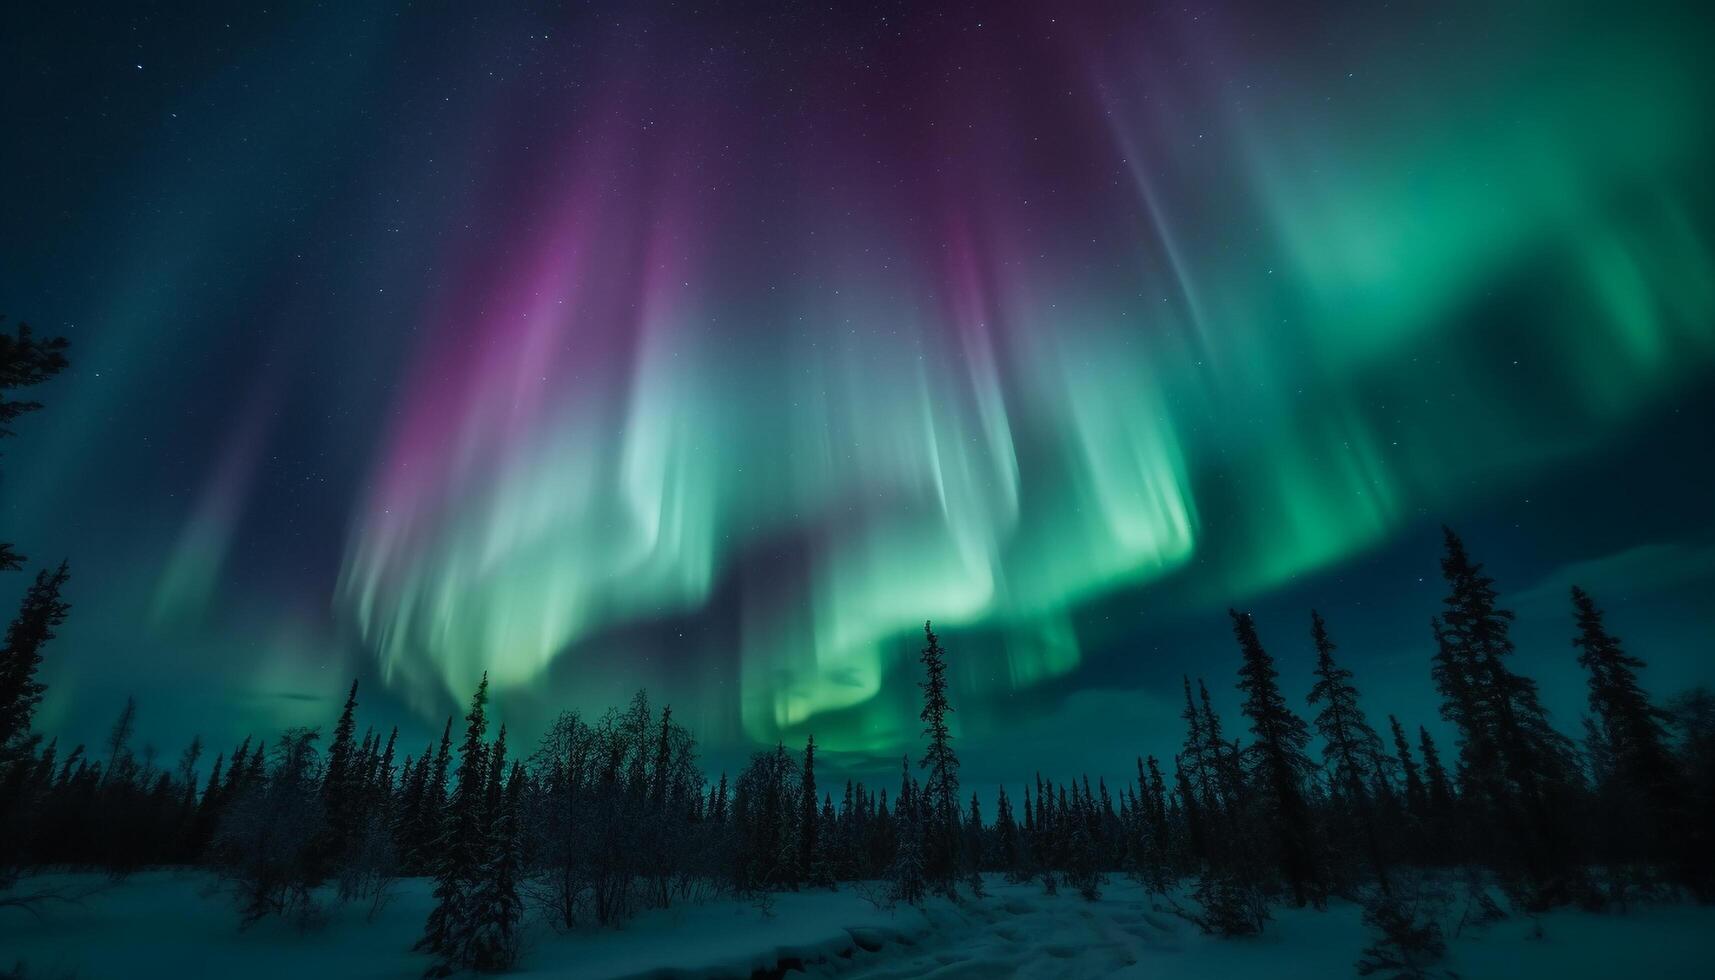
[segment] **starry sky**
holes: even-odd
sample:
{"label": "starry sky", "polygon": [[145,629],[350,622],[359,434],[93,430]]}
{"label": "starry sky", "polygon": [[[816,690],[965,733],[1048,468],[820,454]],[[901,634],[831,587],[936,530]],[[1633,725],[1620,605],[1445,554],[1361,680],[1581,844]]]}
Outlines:
{"label": "starry sky", "polygon": [[562,706],[597,710],[645,686],[699,734],[711,765],[812,732],[835,770],[888,773],[917,738],[915,655],[928,617],[949,646],[967,782],[984,786],[1035,767],[1123,775],[1135,753],[1172,751],[1180,673],[1207,675],[1220,705],[1234,706],[1228,605],[1252,609],[1295,699],[1308,688],[1310,608],[1324,613],[1374,712],[1434,725],[1427,671],[1440,524],[1459,528],[1518,612],[1519,661],[1569,728],[1582,708],[1566,587],[1593,591],[1664,694],[1715,677],[1715,189],[1715,19],[1698,5],[1521,0],[1503,5],[590,3],[424,10],[410,4],[20,5],[0,16],[0,311],[72,340],[72,364],[0,459],[3,534],[36,562],[71,560],[73,614],[47,658],[43,729],[93,741],[132,693],[143,737],[171,753],[183,740],[330,722],[351,676],[364,679],[366,714],[418,744],[488,670],[500,715],[529,738]]}

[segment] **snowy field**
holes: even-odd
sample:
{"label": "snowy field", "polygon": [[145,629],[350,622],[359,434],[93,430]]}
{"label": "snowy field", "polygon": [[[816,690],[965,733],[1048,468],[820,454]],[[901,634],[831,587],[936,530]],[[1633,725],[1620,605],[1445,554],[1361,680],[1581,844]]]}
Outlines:
{"label": "snowy field", "polygon": [[[956,905],[937,899],[922,908],[877,909],[852,889],[777,895],[771,911],[731,900],[641,915],[624,929],[561,934],[533,925],[516,977],[742,977],[787,966],[813,976],[868,978],[938,977],[1318,978],[1347,977],[1366,939],[1356,907],[1339,903],[1323,913],[1277,910],[1268,934],[1253,940],[1211,940],[1174,915],[1158,912],[1137,886],[1117,879],[1096,904],[990,878],[989,897]],[[359,908],[336,909],[324,925],[305,933],[281,922],[265,922],[239,933],[232,908],[203,875],[153,871],[114,884],[98,876],[58,876],[21,882],[20,891],[48,883],[69,892],[89,892],[76,902],[50,906],[39,920],[19,909],[0,909],[0,973],[21,962],[31,978],[237,977],[247,979],[356,977],[415,978],[428,962],[410,950],[430,905],[427,881],[402,881],[392,902],[368,923]],[[1715,978],[1715,910],[1675,904],[1606,917],[1565,911],[1534,919],[1512,918],[1454,940],[1449,966],[1465,978]]]}

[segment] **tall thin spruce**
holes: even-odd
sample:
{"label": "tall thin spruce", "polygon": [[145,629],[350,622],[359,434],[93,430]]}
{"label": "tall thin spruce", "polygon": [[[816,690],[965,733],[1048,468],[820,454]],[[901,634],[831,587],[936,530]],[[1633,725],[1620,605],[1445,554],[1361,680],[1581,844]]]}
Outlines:
{"label": "tall thin spruce", "polygon": [[959,762],[953,749],[948,716],[954,711],[948,699],[945,654],[929,621],[924,624],[925,644],[920,657],[926,675],[920,684],[925,702],[920,715],[927,744],[919,768],[927,769],[922,810],[926,817],[923,837],[925,874],[929,881],[941,890],[951,890],[957,870],[957,857],[959,816],[958,777]]}

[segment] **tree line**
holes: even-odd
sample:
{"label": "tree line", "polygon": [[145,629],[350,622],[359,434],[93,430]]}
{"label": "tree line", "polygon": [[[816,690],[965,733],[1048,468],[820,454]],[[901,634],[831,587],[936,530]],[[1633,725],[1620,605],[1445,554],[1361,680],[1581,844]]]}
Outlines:
{"label": "tree line", "polygon": [[1590,712],[1578,741],[1552,727],[1533,682],[1508,666],[1510,619],[1490,578],[1449,531],[1441,564],[1449,592],[1430,625],[1437,647],[1429,671],[1456,739],[1448,760],[1426,727],[1372,722],[1323,616],[1308,617],[1317,666],[1301,712],[1280,687],[1276,667],[1248,613],[1230,612],[1246,737],[1230,735],[1203,679],[1183,678],[1185,741],[1170,760],[1142,756],[1125,785],[1031,775],[986,818],[975,794],[961,802],[943,646],[925,623],[921,758],[904,758],[897,787],[819,786],[815,742],[757,752],[735,779],[702,773],[691,733],[640,692],[627,707],[589,718],[565,712],[527,754],[510,748],[505,727],[489,732],[486,676],[474,692],[455,743],[455,718],[436,740],[400,757],[397,732],[358,731],[355,681],[324,747],[318,729],[289,729],[270,742],[243,740],[198,776],[204,746],[195,739],[170,766],[130,745],[136,707],[128,702],[102,746],[64,753],[29,730],[39,650],[65,612],[53,574],[31,587],[6,636],[6,687],[0,713],[12,723],[1,787],[8,867],[91,866],[119,873],[157,864],[206,864],[230,881],[242,922],[272,915],[313,916],[327,899],[382,903],[397,876],[432,876],[436,903],[419,945],[443,969],[503,969],[514,960],[524,910],[534,907],[558,927],[619,923],[640,911],[718,894],[750,895],[855,881],[886,881],[886,900],[915,903],[930,894],[982,894],[984,872],[1097,898],[1112,875],[1128,875],[1209,931],[1238,936],[1265,929],[1271,905],[1322,906],[1332,896],[1377,896],[1376,916],[1403,915],[1389,899],[1401,874],[1481,867],[1515,907],[1533,911],[1574,903],[1597,909],[1655,893],[1715,897],[1710,829],[1715,823],[1715,698],[1700,690],[1658,708],[1638,680],[1643,665],[1609,629],[1590,594],[1571,591],[1573,660],[1587,672]]}
{"label": "tree line", "polygon": [[[67,616],[65,565],[41,570],[25,592],[0,654],[0,887],[44,867],[100,868],[117,875],[154,865],[202,865],[223,876],[242,924],[275,915],[314,921],[332,901],[384,904],[397,877],[432,877],[435,903],[418,944],[438,973],[505,970],[518,956],[520,923],[530,909],[558,928],[619,924],[639,912],[687,901],[861,882],[876,901],[915,903],[932,894],[982,896],[985,873],[1096,899],[1115,874],[1135,878],[1164,906],[1213,933],[1242,936],[1267,929],[1273,905],[1322,906],[1333,896],[1362,899],[1379,937],[1359,969],[1419,976],[1444,943],[1406,895],[1424,875],[1465,875],[1479,915],[1503,914],[1486,892],[1491,882],[1516,909],[1608,908],[1649,896],[1715,897],[1715,696],[1702,688],[1659,706],[1639,681],[1644,665],[1608,628],[1593,596],[1571,590],[1571,657],[1588,679],[1589,710],[1577,739],[1553,727],[1533,681],[1512,668],[1511,620],[1492,579],[1448,530],[1440,563],[1447,594],[1429,624],[1436,650],[1427,668],[1455,742],[1444,751],[1423,724],[1372,721],[1324,617],[1309,613],[1315,681],[1300,701],[1289,695],[1251,615],[1230,611],[1242,734],[1230,734],[1203,678],[1182,678],[1184,741],[1170,759],[1142,756],[1122,786],[1086,776],[1032,774],[1000,790],[992,817],[961,794],[945,650],[929,622],[923,627],[921,754],[903,759],[897,785],[819,784],[815,741],[756,752],[734,778],[702,771],[693,734],[641,692],[626,706],[594,716],[565,712],[525,751],[490,724],[486,675],[462,715],[421,748],[400,747],[398,732],[359,731],[356,681],[329,733],[301,727],[220,750],[204,774],[205,744],[195,738],[171,764],[132,744],[137,705],[128,701],[102,745],[62,748],[34,729],[42,651]],[[39,341],[25,329],[0,337],[0,390],[41,381],[64,366],[63,341]],[[0,423],[33,406],[0,398]]]}

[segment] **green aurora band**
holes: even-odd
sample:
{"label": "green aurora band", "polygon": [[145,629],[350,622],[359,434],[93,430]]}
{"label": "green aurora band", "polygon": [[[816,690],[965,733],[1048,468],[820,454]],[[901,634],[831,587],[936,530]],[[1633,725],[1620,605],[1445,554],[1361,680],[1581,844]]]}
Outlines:
{"label": "green aurora band", "polygon": [[[1686,45],[1645,30],[1606,37],[1599,67],[1581,60],[1593,36],[1543,34],[1530,52],[1494,40],[1450,42],[1408,75],[1451,79],[1433,92],[1375,80],[1400,53],[1382,45],[1329,96],[1320,65],[1280,64],[1268,90],[1235,92],[1231,81],[1180,77],[1166,100],[1146,54],[1100,51],[1082,98],[1100,107],[1108,131],[1065,145],[1092,185],[1059,184],[1024,165],[989,161],[921,200],[805,191],[782,261],[795,287],[759,301],[719,257],[731,223],[692,195],[596,194],[578,178],[535,246],[479,282],[480,323],[459,322],[410,395],[351,549],[342,591],[396,683],[454,695],[486,668],[501,691],[528,686],[604,631],[654,617],[694,614],[735,578],[742,729],[758,742],[811,727],[830,748],[884,752],[911,739],[911,638],[926,617],[973,634],[964,695],[982,701],[1077,669],[1079,603],[1172,576],[1196,559],[1205,602],[1237,601],[1378,543],[1405,519],[1589,448],[1668,387],[1705,373],[1715,352],[1715,263],[1708,232],[1709,109]],[[996,111],[974,124],[997,152],[1040,122]],[[1070,196],[1031,212],[1032,192]]]}

